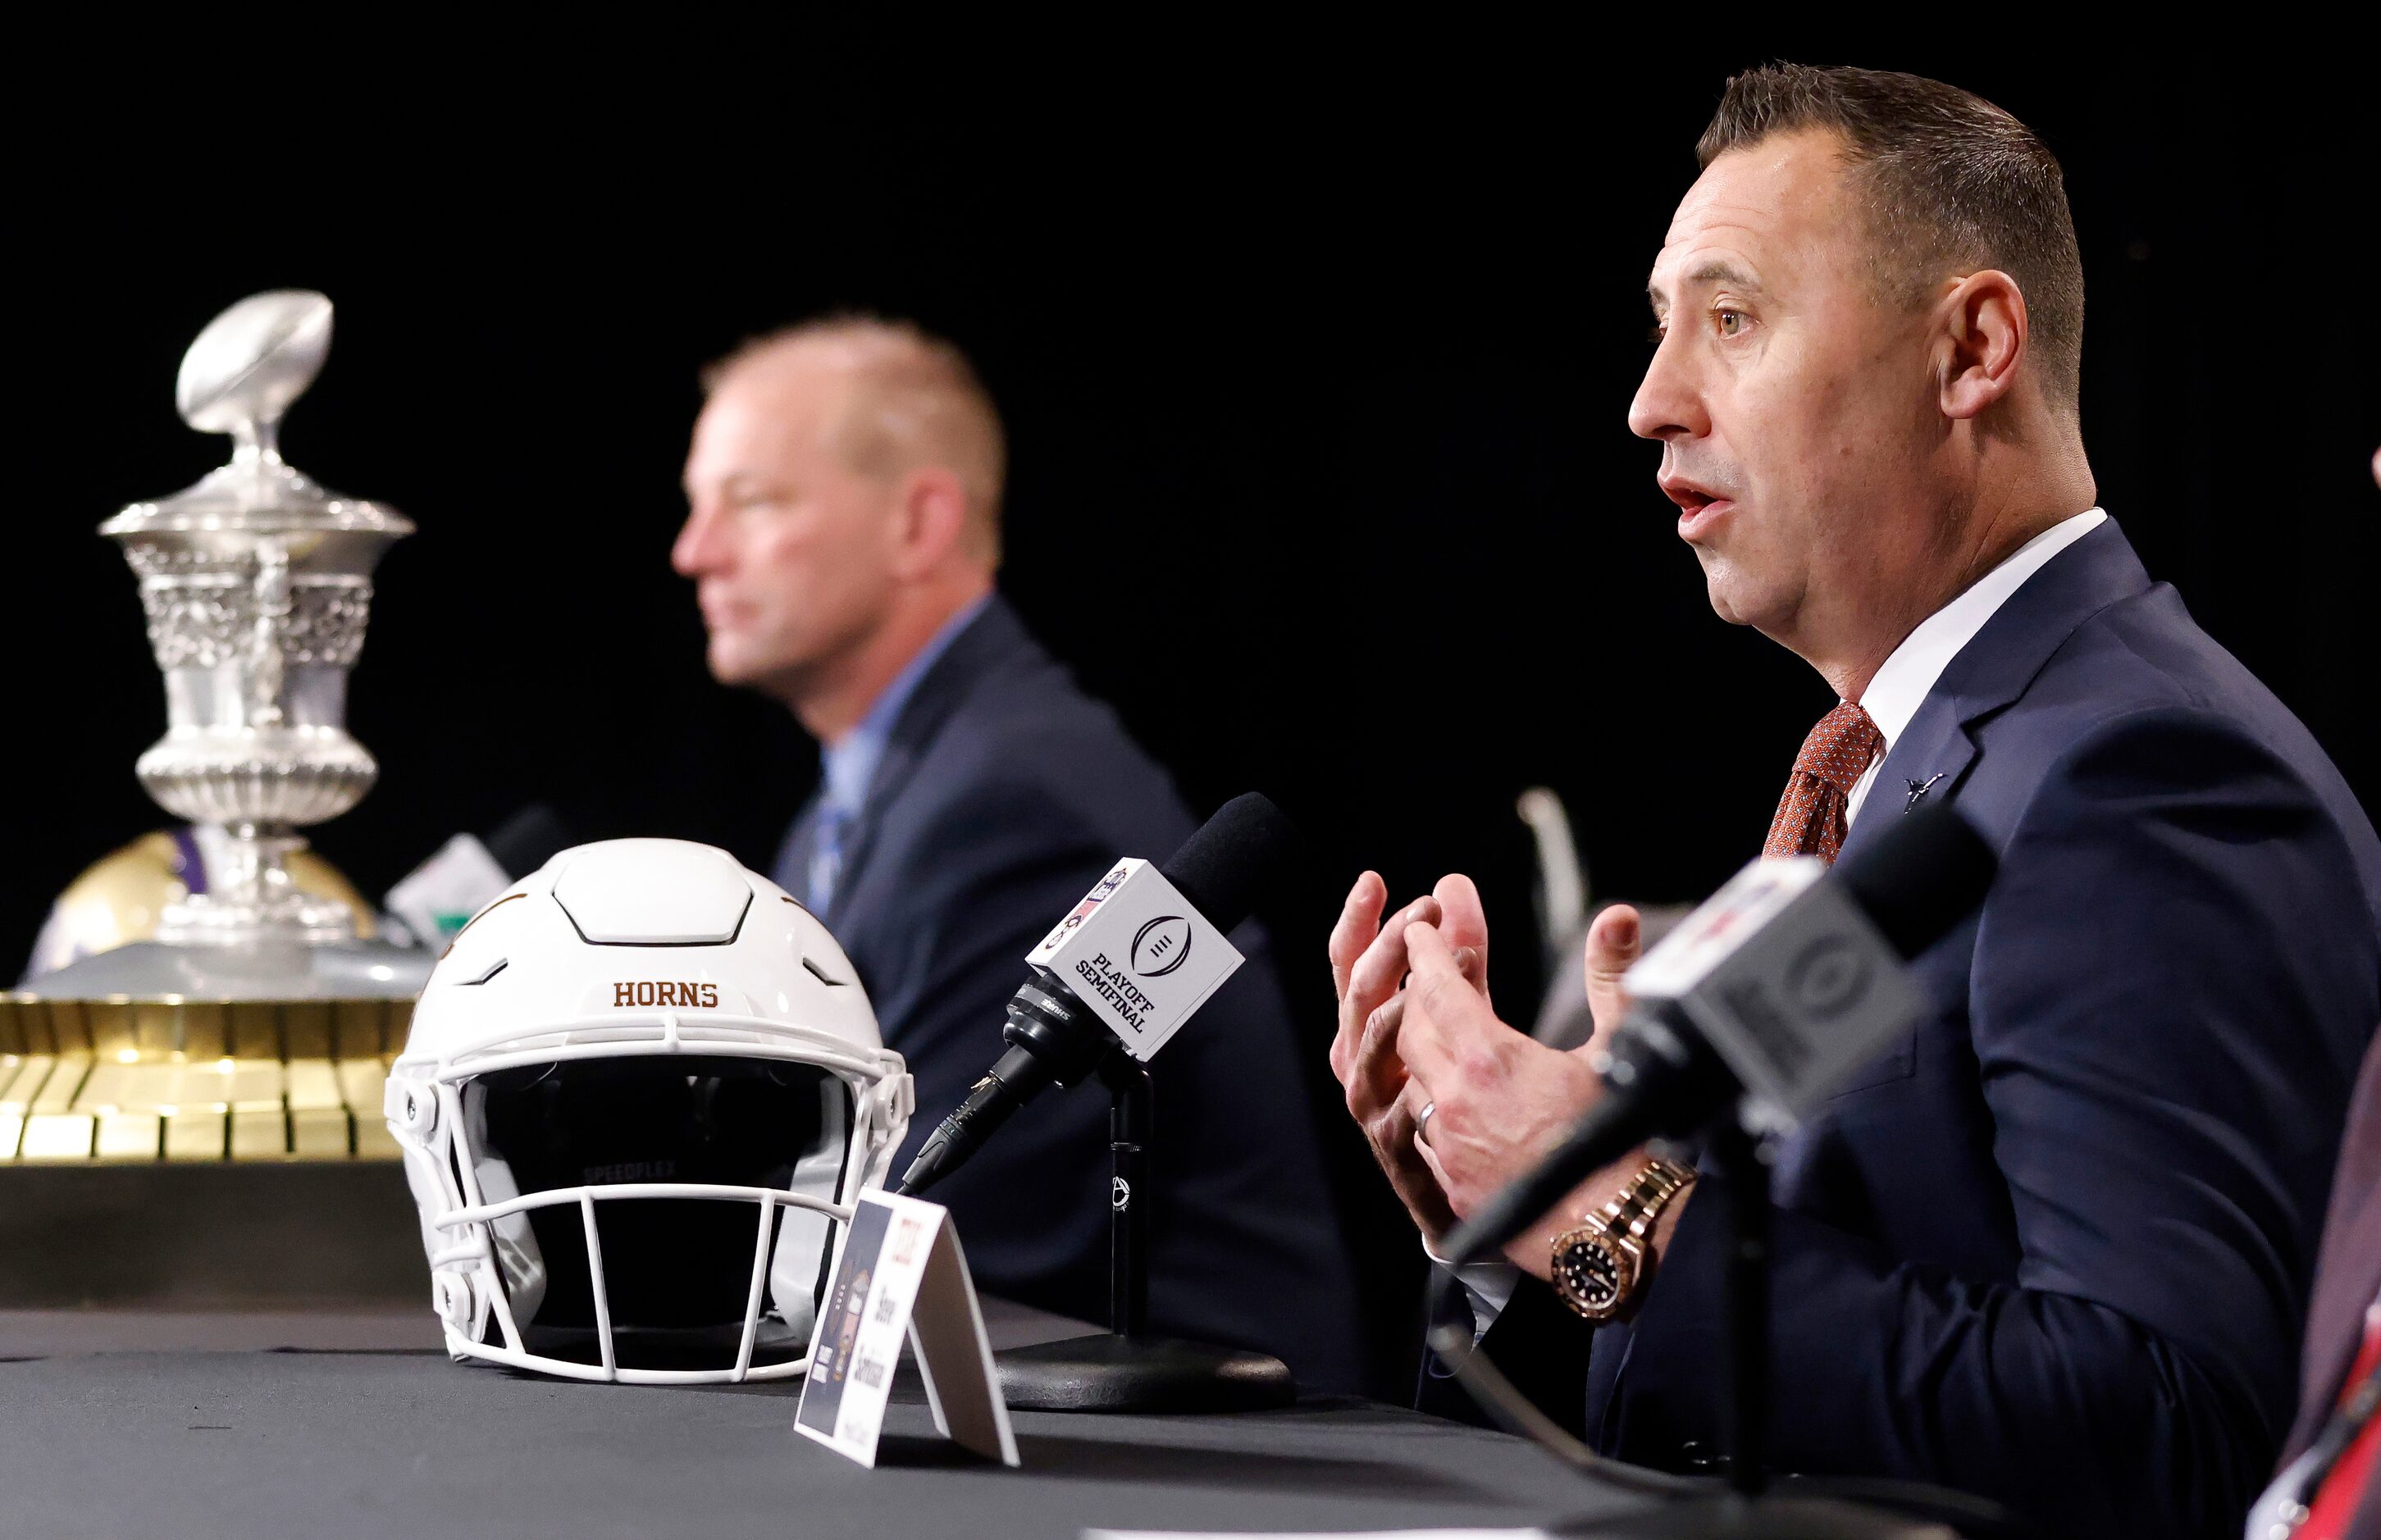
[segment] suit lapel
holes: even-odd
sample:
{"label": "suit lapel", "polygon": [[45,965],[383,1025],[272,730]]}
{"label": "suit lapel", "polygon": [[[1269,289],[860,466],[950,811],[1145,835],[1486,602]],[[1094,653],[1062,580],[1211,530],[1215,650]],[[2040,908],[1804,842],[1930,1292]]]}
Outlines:
{"label": "suit lapel", "polygon": [[2146,572],[2112,517],[2050,559],[2009,598],[1948,665],[1884,762],[1838,857],[1848,857],[1915,807],[1953,800],[1977,757],[1976,728],[2021,698],[2049,660],[2093,615],[2150,588]]}
{"label": "suit lapel", "polygon": [[1953,800],[1975,757],[1976,747],[1961,718],[1960,702],[1938,693],[1929,695],[1884,762],[1846,837],[1838,860],[1847,859],[1916,806]]}
{"label": "suit lapel", "polygon": [[846,837],[841,870],[825,913],[818,917],[833,930],[845,911],[884,823],[885,812],[897,798],[943,725],[992,671],[1034,645],[1017,614],[996,593],[927,671],[904,706],[869,785],[861,813]]}

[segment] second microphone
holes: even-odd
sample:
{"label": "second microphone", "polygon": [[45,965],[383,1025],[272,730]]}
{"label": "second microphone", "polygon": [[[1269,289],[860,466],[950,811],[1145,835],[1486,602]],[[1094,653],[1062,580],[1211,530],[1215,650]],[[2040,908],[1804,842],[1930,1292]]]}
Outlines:
{"label": "second microphone", "polygon": [[1249,915],[1260,889],[1286,866],[1298,843],[1294,825],[1267,798],[1249,792],[1227,802],[1160,868],[1138,859],[1122,859],[1026,959],[1032,972],[1007,1006],[1003,1037],[1008,1047],[924,1143],[901,1182],[901,1192],[917,1195],[965,1162],[1016,1110],[1049,1086],[1078,1084],[1113,1049],[1147,1060],[1243,961],[1226,935]]}

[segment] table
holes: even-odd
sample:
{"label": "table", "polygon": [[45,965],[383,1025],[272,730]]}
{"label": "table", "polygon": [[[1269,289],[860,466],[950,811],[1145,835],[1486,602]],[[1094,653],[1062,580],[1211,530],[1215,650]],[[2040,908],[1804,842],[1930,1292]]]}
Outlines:
{"label": "table", "polygon": [[[936,1438],[914,1375],[898,1385],[877,1470],[858,1467],[790,1431],[799,1383],[732,1387],[619,1387],[552,1380],[446,1360],[427,1307],[401,1312],[0,1312],[0,1533],[31,1537],[386,1536],[706,1536],[1069,1537],[1087,1526],[1261,1531],[1538,1523],[1638,1511],[1646,1499],[1599,1487],[1519,1439],[1354,1399],[1311,1399],[1282,1412],[1223,1416],[1131,1417],[1015,1412],[1022,1470],[988,1465]],[[986,1301],[996,1346],[1080,1334],[1081,1325]]]}

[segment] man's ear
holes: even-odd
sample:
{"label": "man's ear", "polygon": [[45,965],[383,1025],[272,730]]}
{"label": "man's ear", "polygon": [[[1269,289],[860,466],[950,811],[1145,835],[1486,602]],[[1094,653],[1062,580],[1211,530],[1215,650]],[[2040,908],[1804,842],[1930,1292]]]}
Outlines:
{"label": "man's ear", "polygon": [[929,575],[943,566],[963,541],[967,518],[967,496],[959,478],[947,469],[929,466],[907,472],[897,486],[895,513],[897,542],[894,570],[897,579],[913,580]]}
{"label": "man's ear", "polygon": [[2029,321],[2025,299],[2016,281],[2003,271],[1987,269],[1967,276],[1953,286],[1938,310],[1936,346],[1940,370],[1939,406],[1946,416],[1955,420],[1976,419],[2012,390],[2028,350]]}

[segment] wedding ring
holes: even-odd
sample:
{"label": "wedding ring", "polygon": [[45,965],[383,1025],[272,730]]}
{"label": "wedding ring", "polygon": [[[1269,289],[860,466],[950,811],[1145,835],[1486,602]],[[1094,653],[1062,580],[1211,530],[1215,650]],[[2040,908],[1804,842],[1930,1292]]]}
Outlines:
{"label": "wedding ring", "polygon": [[1421,1142],[1425,1139],[1428,1121],[1435,1112],[1435,1102],[1432,1101],[1425,1104],[1417,1117],[1415,1134],[1416,1141]]}

